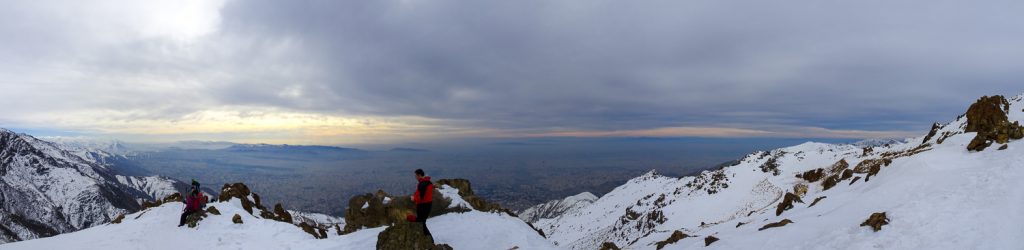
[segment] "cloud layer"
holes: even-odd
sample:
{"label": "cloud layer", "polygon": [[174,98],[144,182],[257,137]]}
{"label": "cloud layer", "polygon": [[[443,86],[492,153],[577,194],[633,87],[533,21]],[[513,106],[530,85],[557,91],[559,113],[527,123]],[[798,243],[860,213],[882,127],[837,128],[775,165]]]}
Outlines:
{"label": "cloud layer", "polygon": [[904,135],[927,128],[931,121],[949,120],[981,94],[1018,94],[1024,75],[1024,35],[1018,1],[984,1],[964,5],[955,2],[907,1],[789,3],[742,1],[195,1],[107,1],[99,3],[16,1],[0,11],[0,101],[5,110],[0,125],[140,136],[156,134],[207,136],[242,133],[250,140],[332,143],[411,140],[475,136],[709,136],[862,137]]}

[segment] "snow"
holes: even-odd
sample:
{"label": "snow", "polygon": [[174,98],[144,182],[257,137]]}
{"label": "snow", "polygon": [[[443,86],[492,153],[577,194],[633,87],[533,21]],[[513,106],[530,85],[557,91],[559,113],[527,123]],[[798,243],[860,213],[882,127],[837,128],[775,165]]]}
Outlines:
{"label": "snow", "polygon": [[[106,224],[75,232],[45,238],[0,245],[0,249],[142,249],[308,249],[375,249],[377,235],[387,227],[363,229],[340,237],[331,229],[327,239],[316,239],[296,226],[288,223],[262,219],[244,211],[238,198],[209,204],[220,211],[222,215],[212,215],[202,220],[196,228],[176,227],[182,207],[181,203],[170,203],[127,215],[121,224]],[[426,222],[438,244],[447,244],[458,249],[557,249],[520,219],[503,213],[474,211],[462,213],[451,213],[431,218]],[[230,218],[237,213],[243,218],[243,224],[234,224]],[[445,192],[456,189],[446,186],[441,188]],[[466,202],[459,197],[448,197],[452,200]]]}
{"label": "snow", "polygon": [[[1006,150],[996,150],[998,144],[982,152],[968,152],[965,147],[975,133],[961,133],[966,120],[961,118],[947,124],[929,141],[931,149],[914,155],[896,158],[868,182],[862,180],[850,186],[848,179],[828,190],[822,190],[821,181],[810,184],[802,203],[795,203],[793,208],[776,217],[775,208],[784,193],[791,192],[794,185],[807,182],[793,176],[808,170],[828,167],[840,160],[848,161],[851,169],[864,160],[880,158],[883,154],[910,150],[921,145],[923,137],[909,138],[887,146],[872,146],[872,154],[862,155],[864,150],[854,145],[839,145],[810,142],[766,152],[756,152],[742,159],[738,165],[703,173],[696,177],[671,178],[651,172],[629,181],[587,206],[551,219],[541,219],[535,225],[546,232],[551,241],[566,249],[597,249],[602,242],[612,242],[624,249],[655,249],[655,243],[666,239],[676,230],[696,236],[668,245],[666,249],[704,248],[704,236],[713,235],[721,240],[710,245],[708,249],[1017,249],[1024,244],[1024,212],[1024,194],[1019,183],[1024,174],[1024,143],[1012,140]],[[727,177],[728,186],[709,194],[707,184],[699,188],[686,185],[716,174]],[[886,212],[891,221],[879,233],[859,225],[874,212]],[[1010,119],[1018,121],[1024,117],[1020,97],[1011,103]],[[773,157],[778,166],[779,176],[764,172],[759,167]],[[762,225],[790,218],[794,223],[787,226],[758,231]],[[644,224],[646,217],[660,214],[666,219],[661,223],[651,223],[653,229]],[[960,132],[940,144],[935,143],[942,132]],[[812,208],[807,207],[816,197],[828,196]],[[639,219],[631,220],[626,211],[639,212]]]}

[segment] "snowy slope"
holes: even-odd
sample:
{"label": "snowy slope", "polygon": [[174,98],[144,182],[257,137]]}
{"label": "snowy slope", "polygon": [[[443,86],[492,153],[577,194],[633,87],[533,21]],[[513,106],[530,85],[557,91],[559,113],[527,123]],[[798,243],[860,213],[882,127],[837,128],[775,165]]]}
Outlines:
{"label": "snowy slope", "polygon": [[520,212],[518,215],[522,220],[533,223],[541,219],[546,219],[553,218],[568,212],[573,212],[578,210],[593,203],[593,202],[599,198],[589,192],[585,192],[559,200],[554,200],[528,208]]}
{"label": "snowy slope", "polygon": [[[960,116],[956,121],[940,126],[933,137],[923,136],[884,146],[871,146],[866,150],[857,146],[810,143],[747,155],[736,165],[687,177],[677,178],[662,176],[652,172],[631,180],[584,208],[535,223],[559,247],[570,249],[598,249],[604,241],[628,249],[657,249],[656,243],[667,239],[677,230],[693,237],[664,245],[666,249],[704,248],[706,235],[721,239],[708,247],[714,249],[1019,249],[1024,243],[1024,193],[1019,184],[1024,175],[1024,141],[1010,141],[1005,150],[998,150],[999,143],[981,152],[968,152],[966,146],[976,134],[963,132],[967,117]],[[795,176],[822,167],[826,178],[831,175],[830,169],[843,159],[849,166],[837,170],[854,169],[861,163],[890,158],[891,163],[865,182],[866,173],[857,173],[825,191],[822,180],[811,182]],[[793,192],[797,184],[807,185],[808,189],[801,202],[777,217],[775,209],[787,192]],[[886,212],[891,222],[878,232],[859,226],[874,212]],[[1010,98],[1009,118],[1011,122],[1024,120],[1022,96]],[[758,231],[763,225],[787,219],[795,222],[786,226]],[[813,207],[808,207],[817,197],[826,197]],[[862,178],[851,185],[852,178]]]}
{"label": "snowy slope", "polygon": [[58,144],[42,141],[27,135],[18,134],[0,128],[0,211],[0,243],[48,236],[77,230],[108,221],[119,214],[137,210],[139,206],[135,199],[139,195],[139,191],[121,185],[116,181],[112,172],[105,167],[83,159],[77,155],[61,149]]}
{"label": "snowy slope", "polygon": [[[386,227],[364,229],[341,236],[331,229],[326,239],[316,239],[292,224],[261,218],[257,215],[251,215],[243,209],[238,199],[209,204],[218,209],[222,215],[211,215],[200,222],[197,228],[176,227],[182,206],[178,201],[127,215],[120,224],[107,224],[72,233],[46,238],[0,245],[0,249],[182,249],[369,249],[375,249],[377,237]],[[553,245],[519,219],[502,213],[481,212],[476,210],[463,213],[451,213],[431,218],[427,224],[438,244],[447,244],[457,249],[554,249]],[[235,214],[241,215],[243,224],[234,224],[230,218]],[[460,197],[449,197],[454,200],[464,202]],[[447,192],[454,189],[443,185]]]}

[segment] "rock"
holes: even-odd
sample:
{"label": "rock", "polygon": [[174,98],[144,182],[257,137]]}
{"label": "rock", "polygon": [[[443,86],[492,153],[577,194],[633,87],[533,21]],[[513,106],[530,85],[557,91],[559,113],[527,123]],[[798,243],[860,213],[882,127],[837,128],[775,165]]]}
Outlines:
{"label": "rock", "polygon": [[334,227],[336,231],[337,235],[342,235],[342,231],[339,225],[337,224],[335,224]]}
{"label": "rock", "polygon": [[327,238],[327,233],[325,229],[323,228],[317,228],[317,230],[321,238],[322,239]]}
{"label": "rock", "polygon": [[812,170],[811,170],[804,172],[801,176],[801,178],[809,182],[815,182],[821,179],[824,175],[824,169],[820,168]]}
{"label": "rock", "polygon": [[873,167],[887,166],[891,164],[892,160],[888,158],[883,158],[881,159],[868,159],[861,162],[853,169],[854,173],[869,173]]}
{"label": "rock", "polygon": [[747,224],[743,222],[738,222],[736,226],[735,227],[737,228],[741,226]]}
{"label": "rock", "polygon": [[849,166],[848,162],[845,161],[845,159],[842,159],[832,165],[829,169],[829,174],[835,174],[840,173],[844,170],[848,168]]}
{"label": "rock", "polygon": [[975,138],[973,138],[966,148],[970,151],[981,151],[992,144],[993,142],[1003,144],[1008,142],[1012,139],[1021,139],[1024,135],[1024,128],[1017,122],[1011,123],[1006,116],[1009,109],[1009,103],[1003,96],[997,95],[995,96],[983,96],[970,106],[966,114],[967,123],[963,130],[966,132],[977,132]]}
{"label": "rock", "polygon": [[464,196],[471,196],[475,195],[471,187],[470,181],[466,179],[442,179],[437,181],[435,186],[439,187],[442,185],[446,185],[450,186],[459,190],[459,195]]}
{"label": "rock", "polygon": [[922,143],[926,143],[932,138],[936,135],[936,134],[942,127],[943,126],[938,123],[933,123],[932,127],[931,127],[930,131],[925,137],[922,142]]}
{"label": "rock", "polygon": [[757,230],[761,231],[769,228],[780,227],[784,226],[788,224],[793,223],[794,222],[788,219],[787,219],[780,220],[782,221],[767,224]]}
{"label": "rock", "polygon": [[119,214],[116,218],[111,221],[110,223],[115,224],[117,224],[121,223],[125,216],[124,214]]}
{"label": "rock", "polygon": [[191,228],[195,228],[201,220],[207,216],[205,211],[204,210],[200,210],[187,216],[185,221],[187,226]]}
{"label": "rock", "polygon": [[435,247],[431,238],[423,235],[422,223],[401,222],[389,227],[380,233],[377,238],[376,249],[381,250],[427,250]]}
{"label": "rock", "polygon": [[215,207],[213,206],[211,206],[207,208],[206,211],[208,213],[216,215],[221,215],[220,211]]}
{"label": "rock", "polygon": [[235,214],[232,218],[232,222],[236,224],[242,224],[243,222],[241,216],[239,214]]}
{"label": "rock", "polygon": [[289,223],[293,223],[293,221],[292,217],[288,211],[284,209],[280,202],[274,205],[274,213],[276,216],[276,220]]}
{"label": "rock", "polygon": [[859,176],[855,176],[857,177],[854,177],[848,185],[851,185],[857,181],[861,179],[861,177]]}
{"label": "rock", "polygon": [[875,232],[880,231],[882,226],[888,224],[889,220],[885,212],[880,212],[878,213],[873,213],[867,220],[863,222],[860,226],[868,226],[872,228]]}
{"label": "rock", "polygon": [[799,184],[794,185],[794,194],[800,197],[803,197],[806,193],[808,189],[808,187],[807,185],[802,183],[797,183]]}
{"label": "rock", "polygon": [[318,232],[317,233],[316,228],[309,224],[305,222],[301,222],[298,226],[305,232],[311,235],[315,238],[318,239],[322,239],[326,238],[326,234],[322,235]]}
{"label": "rock", "polygon": [[853,170],[849,169],[846,169],[842,172],[840,180],[846,180],[850,178],[852,178],[853,174],[854,174]]}
{"label": "rock", "polygon": [[704,239],[705,241],[705,246],[708,246],[714,242],[718,241],[719,239],[716,237],[712,236],[708,236]]}
{"label": "rock", "polygon": [[1004,150],[1008,148],[1008,144],[1003,144],[1002,146],[997,149],[999,150]]}
{"label": "rock", "polygon": [[671,244],[673,244],[683,239],[691,236],[688,235],[680,231],[676,230],[677,231],[674,231],[670,237],[665,240],[657,242],[656,245],[657,245],[656,249],[660,250],[661,249],[666,245]]}
{"label": "rock", "polygon": [[812,207],[817,204],[820,200],[827,198],[827,196],[822,196],[820,197],[814,198],[816,199],[812,201],[812,203],[807,207]]}
{"label": "rock", "polygon": [[515,213],[508,209],[501,207],[500,204],[488,202],[476,196],[471,187],[469,180],[463,179],[442,179],[437,181],[435,187],[439,187],[443,185],[447,185],[455,188],[459,190],[459,195],[471,205],[473,209],[481,211],[492,212],[502,212],[516,217]]}
{"label": "rock", "polygon": [[600,250],[621,250],[620,248],[613,243],[611,242],[605,242],[603,243],[602,244]]}
{"label": "rock", "polygon": [[245,210],[251,214],[253,213],[253,207],[254,203],[247,197],[251,194],[248,187],[242,183],[236,183],[232,184],[224,184],[224,185],[218,198],[218,200],[223,201],[228,201],[232,198],[236,198],[240,200],[244,210]]}
{"label": "rock", "polygon": [[822,183],[823,189],[823,190],[827,190],[833,187],[839,182],[840,178],[838,175],[833,175],[829,177],[825,179],[826,180]]}
{"label": "rock", "polygon": [[783,212],[792,208],[793,208],[793,202],[796,202],[803,203],[803,202],[800,197],[794,194],[790,193],[786,193],[782,202],[779,203],[777,207],[776,214],[778,216],[782,214]]}

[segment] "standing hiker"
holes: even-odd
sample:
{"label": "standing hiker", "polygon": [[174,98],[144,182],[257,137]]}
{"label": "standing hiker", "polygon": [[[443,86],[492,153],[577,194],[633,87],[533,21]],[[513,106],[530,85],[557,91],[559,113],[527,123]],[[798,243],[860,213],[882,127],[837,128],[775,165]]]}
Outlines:
{"label": "standing hiker", "polygon": [[423,223],[423,231],[424,235],[429,237],[433,240],[432,236],[425,223],[430,213],[432,206],[432,195],[434,187],[430,180],[430,177],[425,175],[424,171],[421,169],[416,169],[414,173],[418,182],[416,191],[411,198],[416,206],[416,214],[413,221]]}
{"label": "standing hiker", "polygon": [[184,225],[188,216],[194,213],[201,211],[202,207],[204,207],[206,202],[206,197],[199,191],[200,187],[198,182],[192,179],[192,185],[189,192],[184,199],[184,202],[186,205],[182,214],[180,220],[178,227],[180,227]]}

